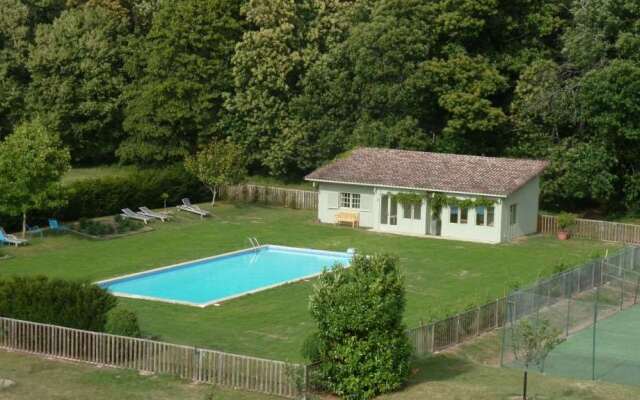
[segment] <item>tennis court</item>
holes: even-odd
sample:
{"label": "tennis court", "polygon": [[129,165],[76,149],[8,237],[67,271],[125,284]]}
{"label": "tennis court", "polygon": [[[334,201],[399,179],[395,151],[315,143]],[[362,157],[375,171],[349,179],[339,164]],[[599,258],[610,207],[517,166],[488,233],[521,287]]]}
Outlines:
{"label": "tennis court", "polygon": [[597,322],[595,332],[595,349],[594,345],[594,327],[590,326],[570,336],[550,353],[545,361],[544,372],[548,374],[583,379],[592,379],[595,374],[595,379],[624,384],[640,385],[640,306],[635,306]]}
{"label": "tennis court", "polygon": [[640,247],[628,247],[617,253],[594,260],[580,267],[555,275],[532,286],[515,291],[508,296],[506,323],[503,337],[501,361],[503,366],[522,368],[525,364],[527,343],[531,344],[531,330],[527,338],[526,326],[547,329],[548,338],[555,336],[564,339],[544,358],[529,361],[530,368],[537,368],[547,374],[587,380],[599,380],[621,384],[640,385]]}

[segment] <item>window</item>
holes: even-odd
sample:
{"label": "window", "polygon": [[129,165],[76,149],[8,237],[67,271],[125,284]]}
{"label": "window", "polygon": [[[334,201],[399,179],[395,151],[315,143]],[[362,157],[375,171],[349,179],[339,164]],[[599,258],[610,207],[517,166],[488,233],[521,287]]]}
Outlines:
{"label": "window", "polygon": [[421,210],[422,204],[403,204],[403,216],[405,219],[409,219],[420,220],[421,218]]}
{"label": "window", "polygon": [[343,208],[350,208],[359,209],[360,207],[360,194],[354,193],[340,193],[340,206]]}
{"label": "window", "polygon": [[476,207],[476,225],[481,226],[494,226],[494,207]]}
{"label": "window", "polygon": [[411,204],[403,204],[403,217],[406,219],[411,219],[412,217],[412,211],[413,205]]}
{"label": "window", "polygon": [[488,207],[487,210],[486,226],[494,226],[494,207]]}
{"label": "window", "polygon": [[480,226],[484,226],[485,224],[485,207],[476,207],[476,225]]}
{"label": "window", "polygon": [[422,204],[414,204],[413,209],[413,219],[417,220],[421,220],[421,212]]}
{"label": "window", "polygon": [[459,208],[455,206],[451,206],[453,207],[450,207],[450,223],[458,223]]}
{"label": "window", "polygon": [[350,208],[351,204],[351,194],[349,193],[341,193],[340,198],[341,199],[340,203],[341,207],[348,208]]}
{"label": "window", "polygon": [[468,221],[468,209],[466,208],[461,208],[460,211],[460,223],[462,224],[466,224]]}
{"label": "window", "polygon": [[351,194],[351,208],[358,209],[360,208],[360,194],[353,193],[355,194]]}
{"label": "window", "polygon": [[517,204],[514,204],[510,206],[510,223],[511,225],[515,225],[517,222]]}

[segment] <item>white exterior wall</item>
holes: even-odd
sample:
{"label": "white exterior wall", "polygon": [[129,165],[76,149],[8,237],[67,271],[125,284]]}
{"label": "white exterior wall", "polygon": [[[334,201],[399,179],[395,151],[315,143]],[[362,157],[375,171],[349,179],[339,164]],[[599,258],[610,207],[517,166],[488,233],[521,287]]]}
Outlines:
{"label": "white exterior wall", "polygon": [[[475,208],[468,208],[468,220],[466,224],[450,222],[450,207],[443,207],[441,214],[442,225],[441,236],[444,238],[467,241],[490,243],[499,243],[501,239],[502,204],[505,199],[485,197],[495,201],[494,208],[494,221],[493,226],[488,226],[484,225],[480,226],[476,225],[476,212]],[[467,196],[447,194],[449,196],[461,199],[477,199],[473,196]]]}
{"label": "white exterior wall", "polygon": [[[364,228],[373,228],[375,219],[374,216],[378,214],[374,208],[374,188],[366,186],[342,184],[319,183],[318,213],[318,217],[321,223],[335,223],[335,217],[338,212],[357,212],[360,216],[360,226]],[[340,192],[356,193],[360,194],[360,209],[342,208],[339,205],[339,196]],[[337,205],[335,202],[335,196],[337,196]]]}
{"label": "white exterior wall", "polygon": [[[540,178],[536,177],[507,198],[503,204],[502,213],[502,241],[510,241],[515,238],[535,233],[537,232],[537,226],[539,207],[540,185]],[[509,209],[512,204],[517,204],[517,213],[516,224],[511,225],[509,219]]]}
{"label": "white exterior wall", "polygon": [[[427,235],[427,226],[430,215],[427,204],[426,197],[426,192],[414,190],[399,190],[383,188],[374,188],[375,208],[374,229],[388,232],[415,235]],[[398,203],[397,216],[397,225],[383,224],[380,221],[381,200],[383,195],[394,195],[400,193],[416,193],[424,196],[425,200],[422,201],[420,213],[421,217],[420,220],[404,218],[404,210],[402,204]]]}
{"label": "white exterior wall", "polygon": [[[518,237],[537,232],[538,205],[540,192],[539,185],[539,178],[535,178],[520,189],[507,198],[494,198],[481,196],[495,201],[494,208],[494,226],[476,225],[476,208],[468,208],[468,222],[464,224],[450,222],[450,207],[443,207],[441,214],[441,237],[449,239],[488,243],[495,243],[506,242]],[[427,194],[423,191],[401,190],[358,185],[326,183],[319,183],[318,219],[324,223],[335,223],[335,217],[337,212],[359,212],[361,227],[394,233],[417,235],[434,235],[429,230],[432,225],[430,210],[426,200],[421,204],[421,220],[405,219],[402,206],[398,204],[398,214],[397,225],[380,224],[380,206],[382,195],[386,194],[409,193]],[[346,208],[340,208],[340,192],[356,193],[360,194],[361,202],[360,209]],[[517,222],[514,226],[509,224],[509,206],[513,204],[517,204]],[[478,196],[462,195],[446,193],[447,196],[454,196],[460,199],[470,198],[474,200]]]}

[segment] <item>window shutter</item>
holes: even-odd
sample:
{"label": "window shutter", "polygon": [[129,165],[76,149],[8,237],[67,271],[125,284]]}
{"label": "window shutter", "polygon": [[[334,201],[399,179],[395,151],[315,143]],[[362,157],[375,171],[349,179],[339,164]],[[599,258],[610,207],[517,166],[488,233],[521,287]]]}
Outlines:
{"label": "window shutter", "polygon": [[361,195],[360,203],[361,201],[360,207],[361,211],[371,211],[372,209],[372,202],[373,196],[367,194],[366,194]]}
{"label": "window shutter", "polygon": [[328,208],[331,209],[335,209],[339,208],[339,193],[332,191],[328,191],[327,194],[328,204]]}

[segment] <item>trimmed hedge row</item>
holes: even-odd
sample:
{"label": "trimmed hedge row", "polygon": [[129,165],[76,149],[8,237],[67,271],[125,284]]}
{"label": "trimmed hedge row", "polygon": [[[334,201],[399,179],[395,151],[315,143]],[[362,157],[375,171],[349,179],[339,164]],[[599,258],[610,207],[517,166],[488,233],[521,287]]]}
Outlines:
{"label": "trimmed hedge row", "polygon": [[[29,224],[46,225],[48,218],[55,217],[64,221],[74,221],[83,218],[91,218],[116,214],[123,208],[128,207],[134,209],[141,206],[154,207],[163,207],[162,193],[168,193],[167,204],[173,205],[179,203],[181,198],[190,197],[192,201],[198,202],[209,200],[209,194],[199,182],[180,165],[174,165],[163,169],[148,169],[140,170],[124,176],[96,178],[77,181],[66,187],[67,192],[68,204],[62,208],[29,216]],[[9,230],[20,229],[20,218],[0,216],[0,225]]]}
{"label": "trimmed hedge row", "polygon": [[109,311],[116,306],[117,299],[104,289],[87,282],[68,281],[59,279],[49,279],[42,276],[36,277],[16,277],[0,280],[0,316],[35,322],[58,325],[73,328],[101,332],[105,330]]}

